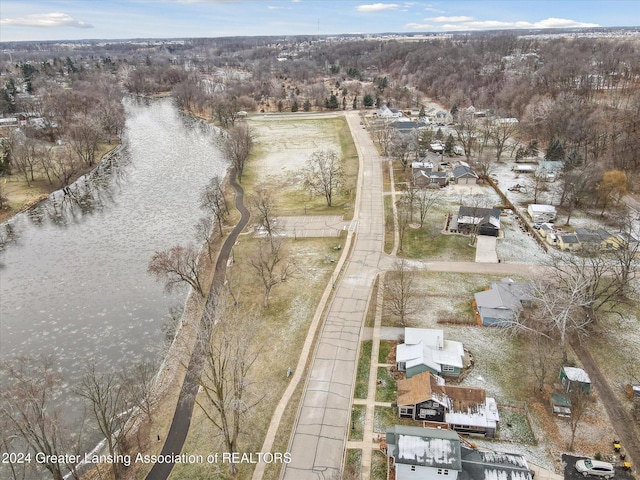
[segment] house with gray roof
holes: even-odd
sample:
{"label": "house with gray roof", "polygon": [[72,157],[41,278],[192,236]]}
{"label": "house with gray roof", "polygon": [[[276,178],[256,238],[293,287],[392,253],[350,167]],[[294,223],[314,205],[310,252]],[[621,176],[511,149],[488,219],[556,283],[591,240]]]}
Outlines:
{"label": "house with gray roof", "polygon": [[473,305],[478,323],[485,326],[510,326],[523,307],[533,299],[533,286],[530,284],[517,283],[510,279],[506,278],[498,282],[492,282],[489,289],[474,294],[474,300]]}
{"label": "house with gray roof", "polygon": [[467,234],[474,232],[480,235],[499,236],[500,229],[501,225],[500,220],[500,210],[493,208],[471,207],[461,206],[459,208],[458,215],[453,218],[449,231]]}
{"label": "house with gray roof", "polygon": [[387,456],[392,459],[396,480],[420,479],[425,480],[441,480],[445,478],[455,480],[532,480],[533,476],[523,455],[475,449],[464,446],[455,432],[444,429],[401,426],[397,425],[386,430]]}
{"label": "house with gray roof", "polygon": [[450,430],[396,425],[386,431],[387,455],[392,458],[395,466],[396,480],[414,479],[418,478],[428,480],[442,479],[445,474],[447,479],[455,480],[462,470],[461,455],[461,442],[456,432]]}
{"label": "house with gray roof", "polygon": [[405,327],[405,343],[396,346],[396,360],[398,370],[406,372],[407,379],[422,372],[432,372],[433,374],[458,377],[464,367],[464,351],[463,344],[457,341],[445,340],[443,330],[437,329],[422,329]]}
{"label": "house with gray roof", "polygon": [[419,188],[430,187],[441,187],[446,186],[448,181],[448,177],[446,172],[436,172],[419,169],[413,169],[412,172],[414,186]]}
{"label": "house with gray roof", "polygon": [[453,176],[455,179],[455,183],[458,184],[470,185],[477,184],[478,176],[474,170],[467,166],[463,165],[457,165],[453,170]]}

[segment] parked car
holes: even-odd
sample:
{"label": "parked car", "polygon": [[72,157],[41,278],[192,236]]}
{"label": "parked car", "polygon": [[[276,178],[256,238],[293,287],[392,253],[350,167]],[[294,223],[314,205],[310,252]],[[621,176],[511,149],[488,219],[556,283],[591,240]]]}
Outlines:
{"label": "parked car", "polygon": [[576,470],[581,473],[586,477],[590,475],[597,476],[601,476],[609,479],[614,477],[615,473],[614,466],[610,463],[596,460],[588,459],[584,459],[576,461],[575,466]]}

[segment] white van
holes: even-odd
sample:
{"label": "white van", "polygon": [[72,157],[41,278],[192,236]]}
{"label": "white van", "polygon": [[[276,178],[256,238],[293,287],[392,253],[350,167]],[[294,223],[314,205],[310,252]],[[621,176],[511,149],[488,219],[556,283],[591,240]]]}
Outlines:
{"label": "white van", "polygon": [[601,476],[609,479],[614,477],[615,473],[613,466],[611,463],[604,462],[596,460],[587,459],[583,459],[576,462],[575,467],[578,472],[582,473],[585,477],[589,475],[597,476]]}

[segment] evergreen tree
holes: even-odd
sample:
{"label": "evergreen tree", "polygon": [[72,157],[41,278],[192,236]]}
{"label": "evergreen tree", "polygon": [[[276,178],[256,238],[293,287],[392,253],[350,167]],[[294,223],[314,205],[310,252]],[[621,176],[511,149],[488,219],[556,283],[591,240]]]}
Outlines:
{"label": "evergreen tree", "polygon": [[309,100],[310,99],[306,99],[304,103],[303,104],[303,109],[305,112],[309,112],[311,108],[311,104]]}
{"label": "evergreen tree", "polygon": [[374,103],[374,100],[371,94],[365,94],[363,98],[363,105],[367,108],[372,107]]}
{"label": "evergreen tree", "polygon": [[452,134],[449,134],[445,143],[444,149],[444,153],[450,156],[453,152],[454,143],[454,139]]}
{"label": "evergreen tree", "polygon": [[336,95],[332,94],[329,99],[325,99],[325,108],[334,110],[339,108],[339,104]]}
{"label": "evergreen tree", "polygon": [[459,111],[458,107],[456,103],[454,103],[451,108],[450,113],[454,119],[454,121],[457,117],[458,111]]}
{"label": "evergreen tree", "polygon": [[299,108],[297,100],[294,100],[291,107],[291,112],[297,112]]}
{"label": "evergreen tree", "polygon": [[556,139],[551,140],[548,146],[546,151],[545,160],[552,161],[561,161],[565,159],[565,154],[562,142],[558,138],[554,138]]}
{"label": "evergreen tree", "polygon": [[352,102],[352,107],[355,111],[357,108],[357,96],[354,96],[353,103]]}

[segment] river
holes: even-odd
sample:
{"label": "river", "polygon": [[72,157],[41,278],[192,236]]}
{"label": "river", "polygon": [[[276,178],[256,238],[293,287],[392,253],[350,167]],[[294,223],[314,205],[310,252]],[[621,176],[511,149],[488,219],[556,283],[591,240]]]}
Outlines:
{"label": "river", "polygon": [[92,175],[78,181],[71,188],[71,197],[59,191],[35,209],[18,215],[0,227],[1,234],[11,239],[0,254],[0,359],[7,359],[18,355],[53,354],[70,389],[91,361],[100,368],[123,367],[142,360],[159,360],[164,338],[163,329],[170,307],[183,305],[186,290],[169,295],[147,272],[148,262],[155,251],[195,240],[194,225],[202,214],[198,207],[199,192],[213,175],[224,176],[228,165],[215,145],[216,129],[179,113],[169,100],[141,100],[126,98],[126,125],[121,152],[102,164]]}

